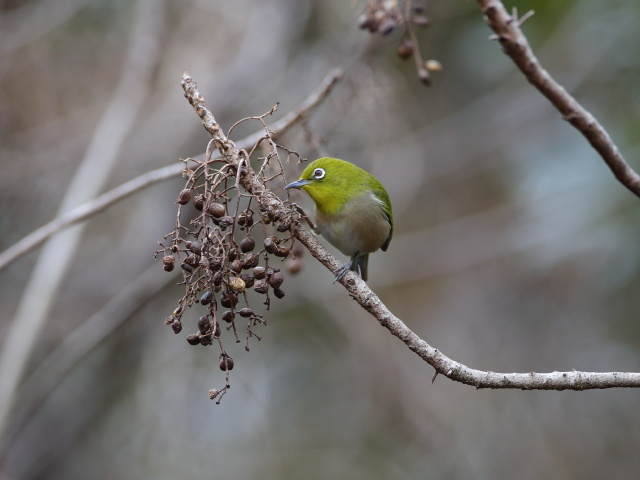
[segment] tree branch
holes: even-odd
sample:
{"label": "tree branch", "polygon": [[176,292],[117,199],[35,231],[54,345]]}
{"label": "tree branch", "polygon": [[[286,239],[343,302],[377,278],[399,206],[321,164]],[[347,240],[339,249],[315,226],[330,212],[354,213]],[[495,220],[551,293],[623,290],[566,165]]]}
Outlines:
{"label": "tree branch", "polygon": [[581,132],[606,163],[616,178],[628,189],[636,195],[640,197],[640,175],[629,166],[607,132],[593,116],[573,97],[543,68],[534,54],[525,35],[520,28],[527,15],[520,20],[514,16],[510,15],[500,0],[477,0],[482,9],[489,27],[495,32],[497,38],[502,46],[504,53],[509,56],[531,84],[537,88],[554,106],[561,113],[563,118]]}
{"label": "tree branch", "polygon": [[[339,281],[357,303],[376,318],[380,324],[406,344],[408,348],[434,367],[437,373],[455,381],[480,388],[538,390],[581,390],[620,387],[640,387],[640,373],[620,372],[581,372],[577,371],[542,373],[499,373],[473,369],[451,359],[423,340],[409,328],[385,306],[375,293],[354,272],[349,272]],[[225,135],[212,114],[207,108],[194,80],[189,74],[185,73],[182,79],[182,84],[186,97],[202,120],[203,126],[212,136],[223,156],[223,160],[238,169],[241,163],[246,170],[239,178],[241,185],[255,196],[260,206],[271,207],[283,210],[287,208],[281,200],[261,183],[237,146]],[[311,255],[332,272],[342,265],[319,242],[315,236],[294,223],[291,227],[292,234],[310,251]]]}

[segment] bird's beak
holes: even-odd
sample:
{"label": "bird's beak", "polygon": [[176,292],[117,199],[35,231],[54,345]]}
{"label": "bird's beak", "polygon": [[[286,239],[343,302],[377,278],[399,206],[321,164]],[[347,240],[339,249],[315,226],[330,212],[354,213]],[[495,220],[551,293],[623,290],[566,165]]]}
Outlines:
{"label": "bird's beak", "polygon": [[310,181],[305,179],[300,179],[298,180],[293,182],[285,186],[285,189],[294,188],[298,189],[310,183]]}

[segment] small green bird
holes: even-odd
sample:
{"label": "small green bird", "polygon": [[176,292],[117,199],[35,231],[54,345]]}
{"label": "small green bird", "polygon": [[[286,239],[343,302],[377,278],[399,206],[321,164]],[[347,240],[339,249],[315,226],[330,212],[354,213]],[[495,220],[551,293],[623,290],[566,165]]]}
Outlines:
{"label": "small green bird", "polygon": [[349,162],[333,158],[323,157],[312,162],[304,170],[299,180],[289,184],[285,188],[296,188],[305,190],[315,202],[316,233],[320,233],[334,246],[344,254],[350,256],[350,261],[335,271],[337,282],[349,271],[359,272],[363,280],[367,280],[367,272],[368,256],[380,248],[386,252],[392,238],[393,230],[393,221],[391,205],[388,194],[382,185],[374,176]]}

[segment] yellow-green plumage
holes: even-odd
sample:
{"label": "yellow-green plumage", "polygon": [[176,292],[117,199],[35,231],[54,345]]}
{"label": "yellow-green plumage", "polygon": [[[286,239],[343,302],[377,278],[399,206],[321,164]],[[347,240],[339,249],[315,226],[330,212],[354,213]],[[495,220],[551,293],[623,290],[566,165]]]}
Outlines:
{"label": "yellow-green plumage", "polygon": [[289,184],[286,188],[301,188],[309,194],[316,204],[315,218],[317,232],[321,234],[342,253],[351,257],[351,261],[337,271],[337,279],[341,278],[348,269],[360,273],[363,279],[367,281],[367,271],[368,255],[379,249],[386,251],[391,240],[393,232],[393,223],[391,205],[387,192],[379,181],[366,171],[348,162],[333,158],[323,157],[313,162],[306,167],[298,181]]}

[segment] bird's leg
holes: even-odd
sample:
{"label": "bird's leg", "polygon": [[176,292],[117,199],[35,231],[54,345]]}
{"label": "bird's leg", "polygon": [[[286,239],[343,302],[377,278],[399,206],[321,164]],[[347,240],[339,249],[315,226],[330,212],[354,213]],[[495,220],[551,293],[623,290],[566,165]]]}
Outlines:
{"label": "bird's leg", "polygon": [[353,260],[350,260],[337,269],[331,272],[335,274],[335,279],[333,283],[335,283],[342,279],[346,273],[350,270],[353,264]]}

